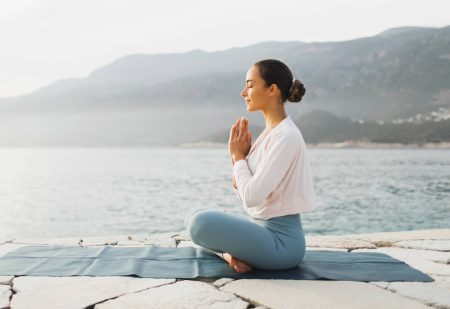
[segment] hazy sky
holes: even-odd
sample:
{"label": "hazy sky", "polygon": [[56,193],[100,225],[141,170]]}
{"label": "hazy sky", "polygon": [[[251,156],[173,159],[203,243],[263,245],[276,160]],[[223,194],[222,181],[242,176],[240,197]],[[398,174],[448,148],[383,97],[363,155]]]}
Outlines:
{"label": "hazy sky", "polygon": [[62,78],[83,77],[93,70],[125,55],[137,53],[148,53],[183,52],[195,49],[211,51],[244,46],[264,41],[338,41],[373,35],[392,27],[411,26],[443,27],[450,24],[450,0],[322,0],[307,1],[281,0],[228,0],[224,1],[200,0],[144,1],[132,0],[12,0],[0,2],[0,97],[24,94]]}

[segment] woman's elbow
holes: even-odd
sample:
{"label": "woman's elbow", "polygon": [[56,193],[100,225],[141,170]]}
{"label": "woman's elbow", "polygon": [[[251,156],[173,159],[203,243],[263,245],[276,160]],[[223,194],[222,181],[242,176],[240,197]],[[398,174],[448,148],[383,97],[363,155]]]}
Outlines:
{"label": "woman's elbow", "polygon": [[242,195],[243,200],[247,208],[255,207],[260,205],[265,202],[265,200],[268,194],[263,193],[267,190],[264,190],[261,186],[254,184],[256,183],[249,182],[243,186]]}
{"label": "woman's elbow", "polygon": [[244,194],[244,202],[247,208],[249,208],[257,206],[261,204],[264,200],[265,199],[257,196],[252,195],[254,196],[248,194]]}

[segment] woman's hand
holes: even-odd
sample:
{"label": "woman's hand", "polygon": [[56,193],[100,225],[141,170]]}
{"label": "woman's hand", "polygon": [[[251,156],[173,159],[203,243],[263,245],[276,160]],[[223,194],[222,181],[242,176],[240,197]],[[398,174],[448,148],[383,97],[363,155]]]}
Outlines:
{"label": "woman's hand", "polygon": [[248,129],[248,120],[242,116],[242,121],[240,117],[236,122],[231,128],[228,147],[229,147],[229,152],[232,159],[232,163],[234,164],[234,162],[243,159],[245,159],[251,147],[251,143],[252,135]]}

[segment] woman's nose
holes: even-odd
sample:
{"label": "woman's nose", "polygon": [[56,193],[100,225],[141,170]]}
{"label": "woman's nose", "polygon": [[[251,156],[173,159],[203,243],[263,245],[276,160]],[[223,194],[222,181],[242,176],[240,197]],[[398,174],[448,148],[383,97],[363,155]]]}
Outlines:
{"label": "woman's nose", "polygon": [[246,87],[242,90],[241,95],[242,96],[244,97],[247,96],[247,88]]}

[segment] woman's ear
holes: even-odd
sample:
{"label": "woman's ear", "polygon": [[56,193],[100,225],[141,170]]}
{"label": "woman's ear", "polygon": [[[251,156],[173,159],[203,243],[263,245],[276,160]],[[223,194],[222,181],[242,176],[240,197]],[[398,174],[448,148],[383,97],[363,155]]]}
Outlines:
{"label": "woman's ear", "polygon": [[279,87],[275,84],[272,84],[269,88],[269,96],[273,96],[276,95],[278,88]]}

